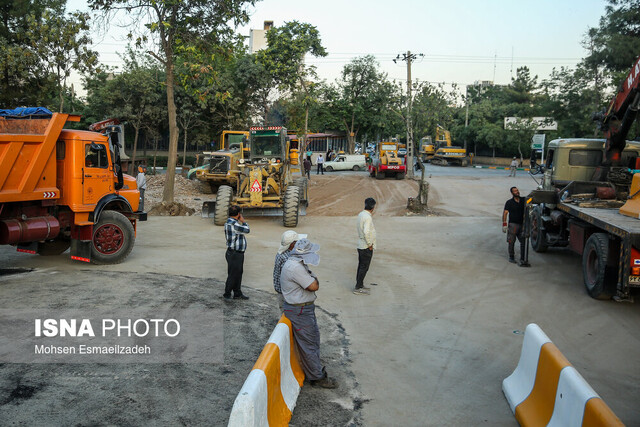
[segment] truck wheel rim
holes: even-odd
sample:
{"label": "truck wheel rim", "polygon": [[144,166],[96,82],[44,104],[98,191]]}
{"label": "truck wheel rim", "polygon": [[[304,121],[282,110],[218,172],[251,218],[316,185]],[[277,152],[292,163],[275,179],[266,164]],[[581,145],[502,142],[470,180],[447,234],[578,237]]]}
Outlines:
{"label": "truck wheel rim", "polygon": [[124,245],[124,234],[121,228],[114,224],[104,224],[97,229],[94,234],[94,246],[98,252],[108,255],[116,252]]}

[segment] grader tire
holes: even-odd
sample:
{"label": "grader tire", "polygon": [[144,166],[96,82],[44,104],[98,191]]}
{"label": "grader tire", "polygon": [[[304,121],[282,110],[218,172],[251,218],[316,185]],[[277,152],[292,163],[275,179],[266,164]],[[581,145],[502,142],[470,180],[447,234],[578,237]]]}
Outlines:
{"label": "grader tire", "polygon": [[289,185],[286,190],[285,193],[283,211],[283,222],[284,226],[290,228],[298,226],[300,199],[300,187],[293,185]]}
{"label": "grader tire", "polygon": [[293,185],[299,187],[300,195],[300,203],[302,203],[308,206],[308,182],[306,177],[298,177],[293,180]]}
{"label": "grader tire", "polygon": [[395,179],[397,180],[400,180],[405,179],[405,173],[398,173],[395,175]]}
{"label": "grader tire", "polygon": [[232,195],[232,189],[230,186],[222,185],[218,188],[216,196],[216,202],[214,212],[214,225],[224,225],[228,218],[228,212],[231,201]]}
{"label": "grader tire", "polygon": [[381,172],[377,170],[376,170],[375,174],[375,178],[380,180],[385,179],[385,172]]}

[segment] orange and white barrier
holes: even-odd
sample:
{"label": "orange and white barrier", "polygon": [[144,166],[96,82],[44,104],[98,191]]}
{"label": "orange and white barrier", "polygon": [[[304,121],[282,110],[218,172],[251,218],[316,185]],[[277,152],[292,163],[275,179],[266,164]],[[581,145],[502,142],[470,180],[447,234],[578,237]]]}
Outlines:
{"label": "orange and white barrier", "polygon": [[502,390],[520,426],[623,426],[618,418],[536,324],[529,324],[526,329],[520,359],[514,372],[503,381]]}
{"label": "orange and white barrier", "polygon": [[235,400],[229,420],[228,426],[232,427],[269,426],[287,426],[291,418],[296,401],[304,380],[304,374],[295,353],[290,321],[283,314]]}

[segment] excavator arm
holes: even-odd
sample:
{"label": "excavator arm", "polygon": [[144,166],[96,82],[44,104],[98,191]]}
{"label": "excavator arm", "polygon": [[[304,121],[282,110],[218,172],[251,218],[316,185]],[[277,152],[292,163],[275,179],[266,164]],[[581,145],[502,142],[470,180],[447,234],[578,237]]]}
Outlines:
{"label": "excavator arm", "polygon": [[640,105],[640,56],[631,69],[628,75],[621,84],[615,97],[611,102],[605,113],[598,114],[593,118],[599,123],[599,127],[603,132],[606,139],[602,166],[596,172],[595,180],[601,181],[606,179],[610,166],[619,166],[621,159],[621,154],[625,147],[627,137],[631,127],[638,116],[638,112]]}

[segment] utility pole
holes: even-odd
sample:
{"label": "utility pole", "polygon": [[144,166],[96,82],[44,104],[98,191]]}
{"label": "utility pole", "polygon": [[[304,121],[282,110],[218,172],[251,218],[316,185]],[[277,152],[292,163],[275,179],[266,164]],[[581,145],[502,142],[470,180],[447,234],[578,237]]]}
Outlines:
{"label": "utility pole", "polygon": [[[466,85],[465,88],[465,100],[466,106],[465,121],[465,132],[467,128],[468,127],[469,113],[469,102],[468,85]],[[465,153],[467,150],[467,136],[466,131],[465,133],[464,145]]]}
{"label": "utility pole", "polygon": [[399,60],[407,61],[407,98],[406,117],[407,139],[407,159],[406,164],[408,177],[412,179],[414,175],[413,171],[414,167],[414,154],[413,133],[411,116],[412,108],[412,92],[411,69],[411,65],[413,60],[417,59],[418,56],[424,56],[424,54],[413,54],[408,50],[406,54],[399,55],[393,60],[395,64]]}

